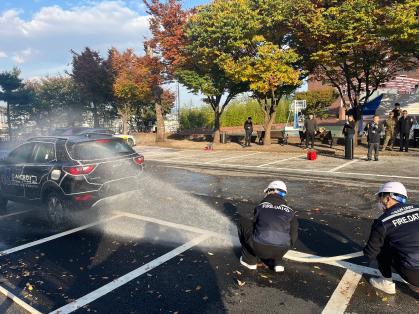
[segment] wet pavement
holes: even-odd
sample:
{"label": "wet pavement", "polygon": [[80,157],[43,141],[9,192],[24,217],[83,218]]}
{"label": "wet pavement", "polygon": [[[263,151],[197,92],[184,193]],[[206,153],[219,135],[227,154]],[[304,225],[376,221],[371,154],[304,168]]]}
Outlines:
{"label": "wet pavement", "polygon": [[[74,213],[72,224],[63,230],[52,230],[44,220],[43,209],[14,203],[10,204],[8,210],[0,215],[0,262],[1,286],[31,306],[34,312],[48,313],[60,309],[60,313],[224,313],[322,313],[347,270],[333,265],[300,263],[284,260],[285,273],[275,273],[265,267],[251,272],[239,265],[240,248],[234,244],[236,233],[235,227],[241,216],[250,217],[254,207],[262,197],[263,188],[275,177],[287,181],[289,191],[288,204],[299,212],[299,237],[294,250],[321,256],[332,256],[359,251],[365,244],[373,218],[379,214],[375,208],[374,194],[380,184],[379,180],[347,179],[341,176],[283,172],[277,173],[230,171],[194,165],[186,162],[174,165],[163,162],[148,162],[141,191],[126,193],[103,201],[89,211]],[[345,313],[394,312],[417,313],[418,297],[405,283],[397,282],[397,296],[390,296],[377,292],[367,283],[368,275],[364,275],[356,286]],[[0,313],[25,313],[23,309],[14,302],[0,298]],[[410,178],[407,182],[412,202],[419,202],[417,181]],[[368,266],[364,258],[349,260],[350,265]],[[223,164],[236,160],[222,154],[217,154]],[[385,174],[384,170],[370,166],[366,171]],[[403,161],[389,161],[393,167],[403,167]],[[260,160],[265,163],[276,162],[264,155]],[[338,167],[337,163],[330,163],[329,170]],[[199,158],[199,162],[209,162],[215,160]],[[308,162],[297,157],[295,163]],[[324,159],[322,167],[330,162]],[[412,169],[407,176],[414,176]]]}

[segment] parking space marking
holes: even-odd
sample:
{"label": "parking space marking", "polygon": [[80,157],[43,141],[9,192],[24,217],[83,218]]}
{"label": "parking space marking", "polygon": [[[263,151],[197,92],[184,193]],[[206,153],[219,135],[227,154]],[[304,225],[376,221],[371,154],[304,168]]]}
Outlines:
{"label": "parking space marking", "polygon": [[123,217],[123,215],[118,215],[105,219],[89,224],[72,229],[41,239],[25,244],[18,246],[14,248],[8,249],[0,252],[0,257],[14,253],[31,247],[51,241],[67,235],[75,233],[86,229],[91,227],[111,221],[115,219]]}
{"label": "parking space marking", "polygon": [[258,167],[262,167],[275,164],[291,160],[301,158],[305,156],[306,155],[298,155],[300,156],[295,156],[293,157],[280,160],[274,161],[275,162],[266,163],[261,165],[255,166]]}
{"label": "parking space marking", "polygon": [[25,210],[17,212],[4,215],[0,216],[0,219],[14,216],[26,213],[33,211],[33,209],[29,209],[31,210]]}
{"label": "parking space marking", "polygon": [[325,308],[323,309],[322,314],[344,314],[349,303],[351,298],[355,291],[358,284],[362,277],[362,274],[353,271],[348,269],[345,273],[329,300]]}
{"label": "parking space marking", "polygon": [[229,236],[207,230],[191,226],[176,223],[151,217],[144,216],[127,212],[121,211],[114,211],[115,214],[121,215],[126,217],[157,224],[173,228],[196,233],[209,235],[213,237],[219,238],[225,240],[229,240],[233,245],[240,244],[239,240],[235,236],[227,237]]}
{"label": "parking space marking", "polygon": [[[215,155],[223,155],[224,153],[225,152],[221,152],[217,151],[219,152],[202,152],[199,154],[187,155],[186,157],[185,155],[178,157],[166,159],[162,159],[158,160],[154,159],[154,160],[163,162],[168,161],[184,159],[190,158],[195,159],[193,158],[206,157],[212,157]],[[167,156],[164,157],[167,158]]]}
{"label": "parking space marking", "polygon": [[354,159],[354,160],[347,162],[330,170],[328,171],[331,172],[336,172],[336,171],[341,169],[347,166],[357,162],[360,160],[358,159]]}
{"label": "parking space marking", "polygon": [[37,310],[30,305],[25,302],[6,289],[4,287],[0,286],[0,293],[1,293],[14,302],[25,310],[31,314],[43,314]]}
{"label": "parking space marking", "polygon": [[198,237],[178,247],[171,251],[148,263],[124,275],[80,298],[54,311],[50,312],[50,314],[63,314],[70,313],[90,303],[103,296],[124,285],[142,275],[155,268],[204,241],[210,238],[211,236],[207,234],[203,234]]}
{"label": "parking space marking", "polygon": [[[114,211],[114,213],[133,218],[166,226],[181,229],[187,231],[199,233],[204,233],[216,238],[222,239],[229,242],[233,245],[237,246],[240,245],[240,241],[238,237],[234,235],[230,234],[223,234],[199,228],[176,223],[171,222],[155,218],[139,215],[121,211]],[[342,268],[349,269],[353,271],[358,273],[362,273],[375,276],[380,276],[380,273],[378,269],[373,268],[344,261],[323,261],[318,264],[325,264]],[[306,258],[315,259],[321,257],[316,255],[293,250],[289,250],[284,257],[291,260],[293,256],[301,258]],[[393,279],[400,282],[406,282],[398,274],[394,273],[392,274]]]}
{"label": "parking space marking", "polygon": [[261,153],[259,152],[254,152],[254,153],[243,155],[236,156],[232,156],[227,158],[217,159],[218,160],[213,160],[206,162],[202,163],[205,164],[216,163],[221,161],[225,161],[227,160],[241,158],[250,156],[255,155]]}

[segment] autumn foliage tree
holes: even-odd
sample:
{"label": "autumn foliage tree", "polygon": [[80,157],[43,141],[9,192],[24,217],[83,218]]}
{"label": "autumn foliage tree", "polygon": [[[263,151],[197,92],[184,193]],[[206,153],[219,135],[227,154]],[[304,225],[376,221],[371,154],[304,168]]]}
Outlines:
{"label": "autumn foliage tree", "polygon": [[118,102],[118,112],[123,122],[123,129],[125,133],[128,128],[128,122],[133,114],[138,111],[138,107],[154,106],[157,124],[157,140],[162,142],[165,138],[164,131],[164,114],[170,111],[174,103],[174,95],[171,91],[161,88],[162,80],[162,66],[158,59],[148,55],[142,56],[138,56],[134,54],[133,50],[129,49],[121,53],[115,49],[111,49],[109,58],[111,62],[115,79],[114,80],[113,89]]}
{"label": "autumn foliage tree", "polygon": [[[245,84],[236,82],[226,75],[225,71],[214,56],[218,50],[225,48],[223,42],[217,40],[220,31],[228,29],[227,25],[221,24],[225,22],[232,26],[241,19],[232,20],[223,18],[219,13],[223,10],[232,8],[228,6],[221,7],[223,1],[216,1],[219,6],[212,5],[204,6],[191,11],[183,10],[179,2],[174,0],[170,0],[165,3],[155,0],[145,2],[151,15],[150,27],[153,37],[150,41],[154,51],[162,59],[168,79],[175,78],[195,94],[202,93],[204,97],[204,101],[210,105],[214,112],[214,133],[213,138],[214,142],[220,142],[220,118],[226,107],[236,95],[246,91]],[[240,28],[243,23],[234,27],[237,35]]]}
{"label": "autumn foliage tree", "polygon": [[283,49],[272,43],[267,41],[261,36],[257,36],[253,38],[251,47],[246,46],[242,47],[247,53],[236,59],[233,56],[225,54],[224,59],[224,66],[227,73],[231,75],[234,79],[248,83],[250,89],[260,105],[264,114],[264,120],[263,124],[265,132],[264,139],[264,145],[271,145],[271,129],[275,119],[278,106],[282,97],[289,94],[301,85],[302,72],[294,67],[299,59],[298,53],[288,48]]}
{"label": "autumn foliage tree", "polygon": [[118,113],[121,118],[123,128],[121,132],[125,134],[128,130],[128,122],[132,114],[136,111],[136,107],[145,103],[153,96],[150,87],[150,83],[147,79],[146,81],[148,69],[145,67],[142,59],[134,54],[133,50],[129,49],[121,53],[113,48],[110,52],[110,58],[115,79],[114,78],[113,90],[117,100],[117,109]]}
{"label": "autumn foliage tree", "polygon": [[346,108],[353,109],[357,122],[361,119],[363,109],[380,85],[390,80],[398,73],[417,67],[418,22],[417,15],[419,4],[418,0],[396,1],[368,0],[352,0],[330,1],[304,0],[294,2],[294,18],[289,20],[294,38],[294,42],[300,54],[306,59],[308,67],[312,72],[314,78],[335,88],[339,93]]}
{"label": "autumn foliage tree", "polygon": [[92,50],[88,47],[80,53],[73,51],[72,70],[69,74],[73,79],[84,98],[91,106],[90,110],[93,117],[94,127],[99,127],[99,117],[101,112],[105,112],[105,106],[112,101],[113,95],[112,89],[113,83],[113,77],[110,62],[102,58],[97,51]]}
{"label": "autumn foliage tree", "polygon": [[185,31],[185,26],[192,12],[187,10],[183,10],[181,3],[177,0],[168,0],[167,2],[163,3],[158,0],[143,0],[143,1],[147,8],[147,13],[151,16],[149,21],[152,37],[146,41],[146,48],[152,50],[153,54],[160,57],[160,60],[164,66],[164,72],[167,76],[166,79],[171,80],[177,68],[185,63],[185,56],[183,52],[187,44],[188,40]]}

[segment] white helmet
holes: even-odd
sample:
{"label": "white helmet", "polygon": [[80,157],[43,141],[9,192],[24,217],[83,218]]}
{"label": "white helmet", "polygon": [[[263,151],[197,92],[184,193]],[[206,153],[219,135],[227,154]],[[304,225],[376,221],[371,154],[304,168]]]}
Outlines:
{"label": "white helmet", "polygon": [[407,195],[407,191],[403,184],[399,182],[387,182],[382,186],[377,194],[384,193],[392,193],[400,195],[405,197],[405,198],[409,197]]}
{"label": "white helmet", "polygon": [[267,187],[264,191],[264,193],[268,193],[266,192],[271,189],[280,190],[286,192],[287,192],[287,188],[285,183],[282,181],[278,180],[276,181],[272,181]]}

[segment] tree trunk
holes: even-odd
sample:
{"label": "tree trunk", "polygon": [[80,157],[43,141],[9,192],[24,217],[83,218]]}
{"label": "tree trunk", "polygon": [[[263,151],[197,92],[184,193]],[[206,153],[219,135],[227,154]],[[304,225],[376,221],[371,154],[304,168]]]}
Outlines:
{"label": "tree trunk", "polygon": [[270,115],[266,116],[265,115],[264,130],[265,130],[264,139],[263,141],[264,145],[271,145],[271,129],[273,124],[275,120],[276,115],[276,111],[273,111]]}
{"label": "tree trunk", "polygon": [[217,106],[217,110],[214,111],[214,122],[213,139],[213,143],[218,144],[220,143],[220,121],[221,115],[218,110],[218,108]]}
{"label": "tree trunk", "polygon": [[12,133],[11,122],[10,107],[9,103],[7,103],[7,108],[6,110],[7,118],[8,129],[9,141],[13,140],[12,139]]}
{"label": "tree trunk", "polygon": [[122,134],[127,134],[128,128],[128,115],[126,114],[121,114],[122,124]]}
{"label": "tree trunk", "polygon": [[157,127],[156,136],[156,140],[157,142],[161,142],[165,141],[165,130],[164,121],[161,104],[157,102],[155,104],[156,121]]}
{"label": "tree trunk", "polygon": [[94,128],[98,128],[99,126],[99,122],[97,109],[96,104],[92,102],[92,108],[93,122],[93,126]]}

